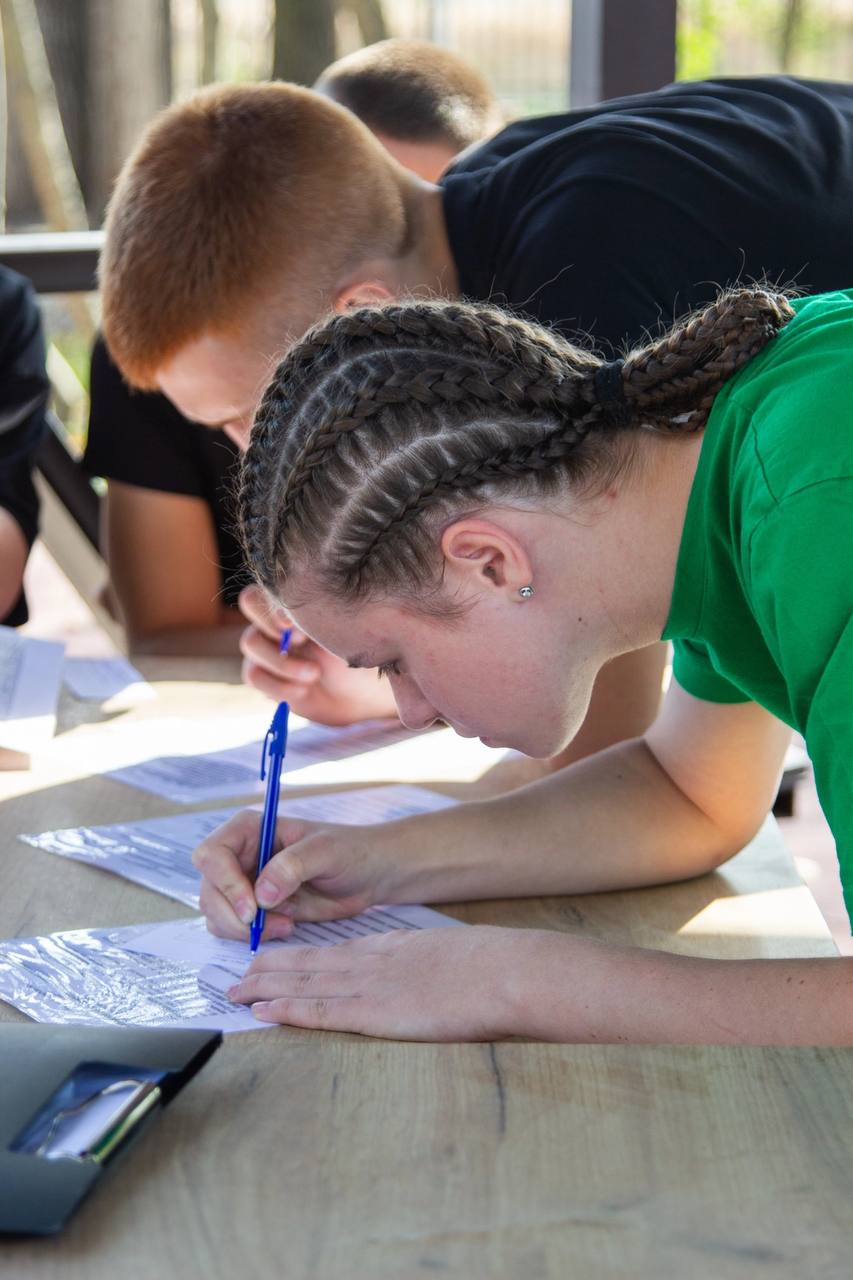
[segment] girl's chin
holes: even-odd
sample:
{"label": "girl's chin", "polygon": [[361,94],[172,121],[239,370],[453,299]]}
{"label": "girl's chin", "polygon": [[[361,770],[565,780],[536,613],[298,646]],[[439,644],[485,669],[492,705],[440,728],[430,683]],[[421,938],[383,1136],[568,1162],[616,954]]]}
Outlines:
{"label": "girl's chin", "polygon": [[480,735],[479,739],[482,744],[490,748],[513,750],[530,758],[539,759],[551,758],[556,752],[547,748],[543,750],[541,745],[529,740],[521,741],[514,741],[505,737],[498,737],[487,735]]}
{"label": "girl's chin", "polygon": [[532,733],[523,739],[520,734],[514,742],[505,740],[502,744],[534,760],[552,760],[566,749],[570,743],[555,735],[546,738],[543,734]]}

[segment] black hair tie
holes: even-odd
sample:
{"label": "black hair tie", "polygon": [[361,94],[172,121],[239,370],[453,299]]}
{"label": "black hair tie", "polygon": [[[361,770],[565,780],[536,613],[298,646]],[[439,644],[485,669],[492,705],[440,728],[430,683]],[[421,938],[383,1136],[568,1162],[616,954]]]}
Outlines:
{"label": "black hair tie", "polygon": [[608,420],[617,425],[625,425],[631,420],[631,409],[626,397],[623,376],[624,360],[618,359],[600,364],[594,375],[594,389],[597,404],[603,409]]}

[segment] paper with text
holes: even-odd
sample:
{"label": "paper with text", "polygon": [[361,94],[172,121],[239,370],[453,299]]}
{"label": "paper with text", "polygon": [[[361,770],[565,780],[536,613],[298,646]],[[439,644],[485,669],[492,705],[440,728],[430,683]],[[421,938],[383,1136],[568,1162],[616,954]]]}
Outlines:
{"label": "paper with text", "polygon": [[63,681],[72,694],[80,700],[101,702],[121,696],[122,703],[126,705],[155,698],[155,691],[138,670],[123,656],[94,658],[67,658],[63,672]]}
{"label": "paper with text", "polygon": [[0,626],[0,749],[22,757],[21,764],[26,766],[27,758],[52,738],[54,733],[64,651],[63,644],[35,639],[21,634],[14,629]]}
{"label": "paper with text", "polygon": [[[203,754],[183,754],[146,760],[109,772],[107,776],[178,803],[195,803],[264,791],[264,784],[259,777],[262,742],[257,740],[237,746]],[[284,781],[299,781],[300,785],[332,783],[342,780],[338,764],[353,757],[375,752],[416,736],[395,720],[370,721],[341,728],[317,725],[293,716],[287,746]]]}
{"label": "paper with text", "polygon": [[[247,1007],[232,1004],[223,993],[244,973],[251,960],[246,943],[217,939],[208,933],[203,920],[196,918],[155,925],[139,925],[126,928],[78,930],[0,942],[0,998],[39,1022],[64,1024],[206,1028],[230,1032],[264,1029]],[[459,922],[423,906],[374,907],[358,916],[322,925],[298,925],[292,941],[263,943],[260,950],[306,945],[329,946],[352,938],[373,936],[399,929],[463,927]]]}
{"label": "paper with text", "polygon": [[[196,908],[199,904],[200,875],[190,860],[196,846],[238,810],[227,808],[106,826],[65,829],[20,837],[26,844],[101,868]],[[369,825],[451,806],[454,800],[415,786],[392,786],[283,799],[279,816],[350,825]]]}

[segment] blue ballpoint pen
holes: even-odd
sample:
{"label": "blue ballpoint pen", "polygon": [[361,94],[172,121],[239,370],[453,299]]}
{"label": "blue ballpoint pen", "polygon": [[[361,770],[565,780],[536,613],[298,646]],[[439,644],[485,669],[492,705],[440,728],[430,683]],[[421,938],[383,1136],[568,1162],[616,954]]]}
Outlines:
{"label": "blue ballpoint pen", "polygon": [[[262,747],[261,780],[266,776],[266,789],[257,861],[256,881],[271,855],[277,820],[281,775],[286,748],[289,716],[289,704],[281,701],[276,710]],[[265,921],[265,910],[259,906],[250,928],[250,951],[253,956],[257,953]],[[292,632],[289,628],[282,635],[279,651],[286,654]]]}

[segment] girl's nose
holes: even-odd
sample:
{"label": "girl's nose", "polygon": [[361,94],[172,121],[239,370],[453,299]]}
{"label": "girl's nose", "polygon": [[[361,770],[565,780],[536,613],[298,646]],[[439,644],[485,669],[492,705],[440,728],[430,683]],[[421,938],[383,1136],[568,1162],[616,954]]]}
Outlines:
{"label": "girl's nose", "polygon": [[394,688],[394,693],[400,718],[404,726],[412,730],[420,730],[428,727],[434,723],[440,718],[437,712],[423,697],[420,693],[402,689],[398,686]]}

